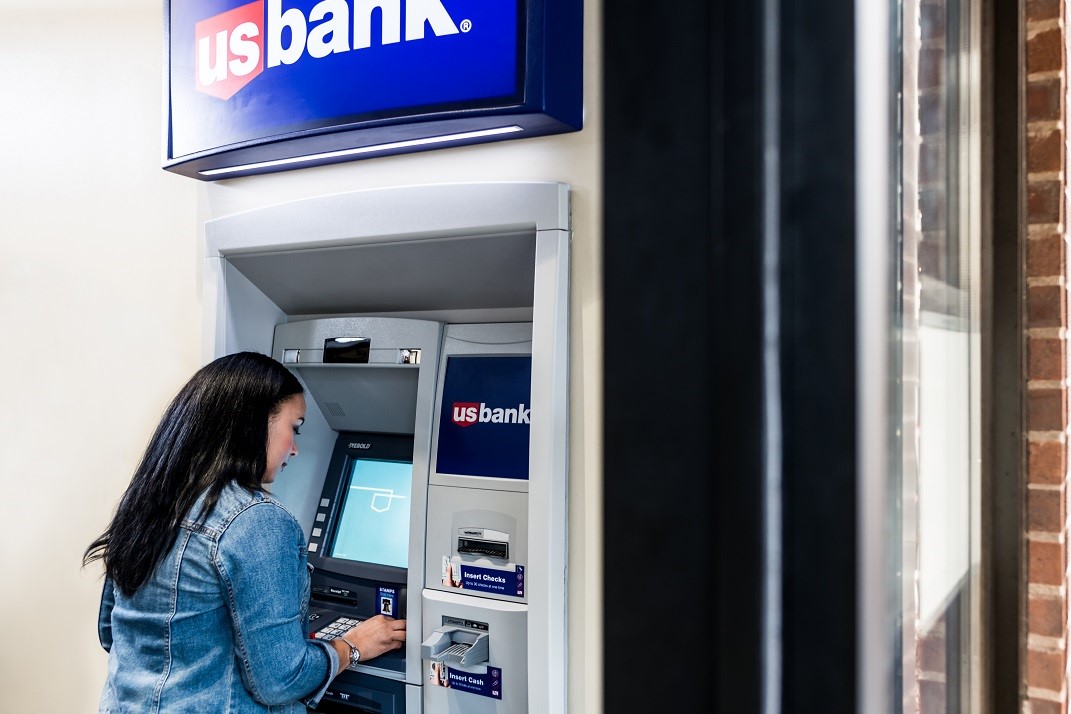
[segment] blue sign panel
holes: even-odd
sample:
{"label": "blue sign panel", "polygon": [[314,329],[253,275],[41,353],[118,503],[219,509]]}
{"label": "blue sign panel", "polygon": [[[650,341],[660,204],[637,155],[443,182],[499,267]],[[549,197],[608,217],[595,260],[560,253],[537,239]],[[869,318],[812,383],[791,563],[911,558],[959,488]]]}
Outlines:
{"label": "blue sign panel", "polygon": [[439,424],[436,472],[446,474],[527,480],[531,413],[531,356],[466,356],[452,355],[447,360]]}
{"label": "blue sign panel", "polygon": [[[355,158],[362,147],[372,154],[429,148],[436,140],[474,143],[484,131],[488,141],[510,131],[535,134],[577,130],[580,126],[580,0],[209,0],[171,1],[166,4],[169,117],[165,167],[202,178],[225,177],[232,168],[236,175]],[[547,46],[549,28],[554,27],[554,53]],[[516,115],[512,121],[488,121],[502,114]],[[232,154],[224,161],[202,160],[220,154]],[[551,26],[552,17],[565,23]]]}

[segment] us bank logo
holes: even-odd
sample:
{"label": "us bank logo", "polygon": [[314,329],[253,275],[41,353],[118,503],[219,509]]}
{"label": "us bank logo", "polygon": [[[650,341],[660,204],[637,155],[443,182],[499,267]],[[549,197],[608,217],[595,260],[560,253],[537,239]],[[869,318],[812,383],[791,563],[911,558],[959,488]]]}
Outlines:
{"label": "us bank logo", "polygon": [[322,0],[311,7],[307,13],[298,7],[284,8],[282,0],[258,0],[197,22],[195,26],[195,87],[197,91],[227,101],[267,69],[322,59],[336,54],[354,52],[372,48],[374,44],[386,45],[470,32],[473,23],[467,19],[456,22],[441,0]]}
{"label": "us bank logo", "polygon": [[479,423],[514,424],[530,425],[530,417],[531,409],[522,402],[515,407],[489,407],[486,403],[466,402],[453,402],[451,412],[452,423],[459,427],[464,428]]}

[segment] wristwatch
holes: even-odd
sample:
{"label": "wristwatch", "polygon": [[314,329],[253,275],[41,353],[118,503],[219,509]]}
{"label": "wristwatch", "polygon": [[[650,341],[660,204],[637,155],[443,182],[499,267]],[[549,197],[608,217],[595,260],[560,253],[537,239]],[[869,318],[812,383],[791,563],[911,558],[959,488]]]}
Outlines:
{"label": "wristwatch", "polygon": [[356,665],[360,660],[361,655],[357,647],[353,644],[343,638],[343,642],[349,646],[350,652],[349,667]]}

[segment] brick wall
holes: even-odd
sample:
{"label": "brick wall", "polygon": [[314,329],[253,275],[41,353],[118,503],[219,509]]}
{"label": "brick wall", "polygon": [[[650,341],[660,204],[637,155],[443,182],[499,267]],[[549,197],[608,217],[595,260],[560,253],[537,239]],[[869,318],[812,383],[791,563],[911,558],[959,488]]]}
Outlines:
{"label": "brick wall", "polygon": [[1067,439],[1068,413],[1067,372],[1067,251],[1064,225],[1066,200],[1064,123],[1066,96],[1064,79],[1065,55],[1063,0],[1027,0],[1025,33],[1027,86],[1025,90],[1027,239],[1026,244],[1026,391],[1027,479],[1024,521],[1026,554],[1024,682],[1023,711],[1032,714],[1068,714],[1067,601],[1068,567],[1067,540]]}

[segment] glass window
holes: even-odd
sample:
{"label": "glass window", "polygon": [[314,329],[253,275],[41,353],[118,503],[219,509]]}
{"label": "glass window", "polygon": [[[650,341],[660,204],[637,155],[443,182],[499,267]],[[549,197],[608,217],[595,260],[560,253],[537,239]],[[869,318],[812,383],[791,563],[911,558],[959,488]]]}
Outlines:
{"label": "glass window", "polygon": [[901,503],[895,505],[901,529],[901,653],[902,712],[954,712],[978,710],[977,676],[972,670],[973,648],[977,648],[980,440],[978,187],[976,183],[978,146],[976,7],[965,0],[904,0],[901,7],[900,246],[899,318],[901,331],[899,420]]}

